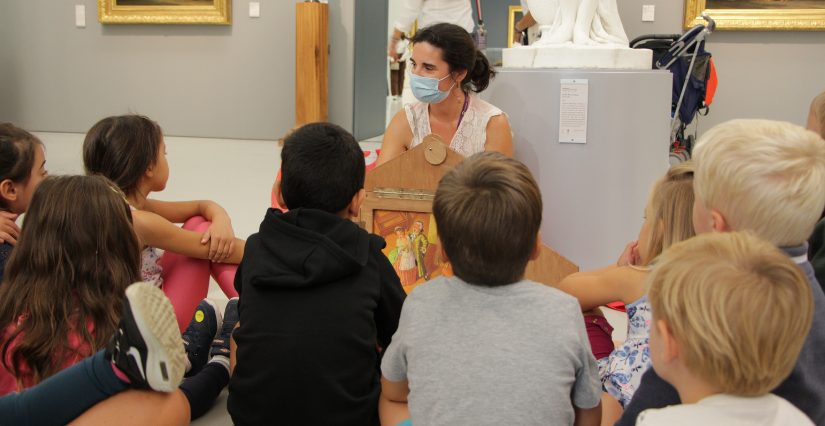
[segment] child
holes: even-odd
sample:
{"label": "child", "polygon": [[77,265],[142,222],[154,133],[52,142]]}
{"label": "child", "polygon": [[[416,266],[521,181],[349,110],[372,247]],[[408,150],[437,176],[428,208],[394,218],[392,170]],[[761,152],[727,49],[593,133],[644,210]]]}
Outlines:
{"label": "child", "polygon": [[[695,181],[694,227],[697,233],[736,231],[751,231],[758,237],[780,248],[802,268],[813,288],[814,310],[812,325],[792,372],[772,393],[785,399],[805,413],[816,425],[825,426],[825,373],[820,360],[825,359],[825,295],[817,282],[806,256],[806,241],[825,205],[825,143],[819,135],[789,123],[766,120],[734,120],[715,126],[702,136],[694,149]],[[679,393],[652,370],[648,370],[617,425],[632,425],[642,410],[680,404]],[[773,302],[766,294],[752,294],[769,310]]]}
{"label": "child", "polygon": [[[0,410],[3,414],[2,424],[12,424],[18,426],[65,426],[82,413],[101,401],[127,389],[151,389],[162,392],[172,392],[180,382],[184,366],[184,352],[179,344],[177,325],[172,306],[160,290],[150,284],[139,282],[131,285],[126,289],[122,304],[123,315],[105,350],[100,351],[32,388],[0,398]],[[163,410],[164,406],[153,396],[148,395],[143,401],[152,401],[151,407],[145,403],[137,403],[143,408],[153,408],[150,416],[160,411],[165,415],[152,419],[143,414],[142,419],[147,424],[189,424],[187,412],[177,413],[173,410]],[[117,424],[135,424],[132,407],[122,406],[121,416],[117,420]],[[92,412],[85,420],[89,424],[111,424]]]}
{"label": "child", "polygon": [[807,129],[816,133],[825,139],[825,91],[813,99],[810,109],[806,127]]}
{"label": "child", "polygon": [[[143,247],[141,276],[144,281],[151,282],[161,287],[173,303],[181,332],[185,329],[200,300],[207,296],[210,271],[229,298],[237,296],[232,287],[235,265],[221,265],[213,262],[238,263],[243,255],[244,241],[235,238],[228,216],[223,208],[211,201],[167,202],[149,199],[150,192],[164,190],[169,175],[165,145],[160,127],[153,121],[143,116],[128,115],[104,118],[89,130],[83,145],[83,162],[87,174],[100,174],[112,180],[125,194],[133,210],[134,228]],[[182,229],[173,225],[186,221]]]}
{"label": "child", "polygon": [[[653,313],[654,323],[651,327],[650,350],[655,372],[678,390],[682,405],[643,411],[636,422],[637,426],[712,425],[776,425],[813,426],[812,422],[797,408],[781,397],[768,393],[782,382],[791,372],[810,328],[813,309],[811,286],[802,270],[780,250],[748,233],[705,234],[674,246],[663,254],[648,278],[648,297]],[[770,299],[768,307],[761,298],[753,295],[763,295]]]}
{"label": "child", "polygon": [[528,260],[537,258],[540,248],[539,230],[542,214],[542,202],[539,189],[527,167],[504,154],[488,151],[471,156],[457,165],[441,179],[433,204],[433,213],[438,226],[441,256],[452,263],[454,277],[438,277],[416,287],[405,302],[398,329],[382,360],[382,422],[393,425],[408,417],[403,402],[409,401],[409,414],[414,425],[446,424],[547,425],[595,425],[599,423],[601,393],[598,382],[598,368],[589,346],[578,302],[561,291],[523,279]]}
{"label": "child", "polygon": [[35,187],[48,173],[45,169],[45,157],[42,142],[27,131],[7,123],[0,123],[0,213],[4,213],[0,218],[0,282],[2,282],[6,263],[19,236],[20,230],[14,222],[18,215],[25,212]]}
{"label": "child", "polygon": [[[650,322],[650,310],[645,295],[644,281],[655,258],[671,245],[693,236],[692,211],[694,202],[693,187],[693,166],[689,161],[672,168],[653,185],[645,209],[645,219],[637,241],[630,243],[617,263],[598,270],[575,273],[559,282],[558,288],[578,298],[589,331],[591,347],[599,363],[599,371],[603,389],[606,393],[603,402],[603,417],[611,419],[610,425],[621,416],[621,408],[629,403],[644,371],[649,367],[648,341]],[[628,318],[628,331],[627,340],[615,349],[611,336],[603,327],[607,322],[598,307],[617,300],[622,301],[626,305]],[[617,399],[621,407],[615,404]]]}
{"label": "child", "polygon": [[338,126],[327,123],[312,123],[299,128],[286,138],[282,151],[282,179],[274,185],[279,204],[289,209],[286,213],[269,208],[258,233],[249,237],[244,258],[237,272],[235,284],[241,299],[239,306],[240,321],[232,339],[238,344],[234,353],[237,360],[230,383],[228,409],[235,426],[270,424],[274,419],[284,424],[377,425],[380,382],[378,346],[386,349],[396,328],[405,294],[393,266],[382,252],[385,242],[381,237],[369,234],[350,219],[357,214],[365,196],[364,183],[365,172],[364,155],[353,136]]}
{"label": "child", "polygon": [[[110,336],[115,332],[120,316],[120,302],[127,285],[139,280],[140,248],[132,226],[129,207],[122,192],[109,180],[100,176],[61,176],[45,178],[37,187],[30,202],[20,240],[9,261],[4,284],[0,288],[0,349],[0,395],[28,388],[104,348]],[[188,402],[184,409],[191,411],[193,419],[207,410],[229,380],[228,337],[237,320],[232,318],[233,304],[227,305],[227,319],[221,328],[220,315],[203,302],[187,330],[187,339],[200,347],[199,352],[216,355],[212,361],[190,357],[196,376],[180,387]]]}

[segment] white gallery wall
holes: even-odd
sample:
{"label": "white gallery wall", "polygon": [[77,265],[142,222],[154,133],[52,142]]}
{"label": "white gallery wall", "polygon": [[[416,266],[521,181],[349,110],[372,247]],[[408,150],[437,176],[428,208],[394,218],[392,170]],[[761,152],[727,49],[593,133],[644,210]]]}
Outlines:
{"label": "white gallery wall", "polygon": [[[0,118],[34,131],[63,132],[84,132],[101,117],[134,111],[156,119],[168,135],[238,139],[278,139],[294,124],[294,33],[295,0],[261,0],[261,18],[248,17],[248,0],[233,0],[233,22],[231,26],[102,25],[97,22],[96,0],[1,0],[0,11]],[[764,117],[804,124],[810,99],[825,88],[825,32],[726,32],[718,31],[710,36],[707,49],[713,53],[719,78],[719,88],[709,117],[700,119],[700,132],[719,122],[738,117]],[[353,0],[331,0],[330,5],[330,27],[331,39],[329,119],[347,128],[352,129],[352,71]],[[683,0],[617,0],[628,37],[654,33],[681,33]],[[77,3],[86,6],[86,28],[75,28],[74,15]],[[643,3],[656,6],[655,22],[640,22]],[[385,27],[386,20],[374,23]],[[486,14],[507,12],[488,10]]]}

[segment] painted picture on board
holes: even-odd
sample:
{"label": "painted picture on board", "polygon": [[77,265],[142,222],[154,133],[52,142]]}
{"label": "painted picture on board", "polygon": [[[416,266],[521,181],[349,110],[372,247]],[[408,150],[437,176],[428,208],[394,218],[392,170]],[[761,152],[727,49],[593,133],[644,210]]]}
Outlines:
{"label": "painted picture on board", "polygon": [[195,6],[207,4],[213,4],[215,0],[116,0],[116,5],[121,6]]}
{"label": "painted picture on board", "polygon": [[825,9],[825,0],[706,0],[705,9],[757,9],[761,10],[806,9]]}
{"label": "painted picture on board", "polygon": [[407,294],[417,285],[441,275],[452,276],[448,261],[444,263],[438,254],[438,243],[436,226],[432,213],[375,210],[373,232],[385,239],[387,245],[383,251],[393,265]]}

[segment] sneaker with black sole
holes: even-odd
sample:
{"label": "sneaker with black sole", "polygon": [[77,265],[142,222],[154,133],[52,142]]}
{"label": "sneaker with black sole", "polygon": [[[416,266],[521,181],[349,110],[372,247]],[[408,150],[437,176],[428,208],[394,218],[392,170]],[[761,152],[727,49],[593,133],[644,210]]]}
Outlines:
{"label": "sneaker with black sole", "polygon": [[213,340],[211,352],[212,357],[219,355],[229,357],[230,351],[230,340],[232,332],[239,320],[238,305],[239,298],[236,297],[229,300],[225,308],[223,322],[219,335]]}
{"label": "sneaker with black sole", "polygon": [[200,372],[209,360],[211,343],[217,337],[221,327],[222,322],[222,318],[220,310],[216,303],[210,299],[206,298],[201,301],[198,305],[192,319],[181,337],[191,368],[183,377],[191,377]]}
{"label": "sneaker with black sole", "polygon": [[139,282],[131,285],[127,288],[123,302],[123,316],[105,350],[105,357],[130,379],[130,387],[137,389],[151,389],[164,392],[171,392],[179,387],[185,368],[185,355],[180,343],[176,317],[170,301],[160,289],[149,283]]}

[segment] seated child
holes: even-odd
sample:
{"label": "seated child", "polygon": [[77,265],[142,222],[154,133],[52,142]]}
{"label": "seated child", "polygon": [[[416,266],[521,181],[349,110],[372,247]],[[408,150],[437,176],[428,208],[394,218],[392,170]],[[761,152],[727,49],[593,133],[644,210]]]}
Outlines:
{"label": "seated child", "polygon": [[382,423],[395,424],[404,419],[407,401],[412,422],[415,426],[492,424],[504,425],[599,425],[601,392],[596,361],[591,352],[578,301],[563,292],[523,278],[528,261],[538,257],[540,246],[539,230],[542,214],[541,192],[527,167],[504,154],[488,151],[470,156],[450,170],[441,180],[434,199],[433,212],[437,225],[442,259],[450,259],[455,277],[438,277],[415,288],[405,302],[398,329],[382,361]]}
{"label": "seated child", "polygon": [[[653,185],[644,212],[645,220],[641,228],[638,240],[629,244],[617,263],[594,271],[583,271],[569,275],[560,282],[557,288],[577,298],[584,312],[591,348],[599,363],[600,378],[604,392],[603,399],[602,416],[611,426],[621,416],[622,408],[630,402],[644,372],[650,367],[648,348],[650,313],[644,282],[656,257],[671,245],[694,236],[692,221],[692,211],[694,202],[693,185],[693,165],[689,161],[673,167]],[[614,349],[614,343],[608,330],[613,331],[598,307],[617,300],[625,303],[628,319],[627,340]]]}
{"label": "seated child", "polygon": [[[807,259],[807,240],[825,205],[825,141],[814,133],[789,123],[766,120],[734,120],[716,126],[703,134],[693,151],[695,200],[693,222],[696,233],[739,231],[751,231],[758,237],[780,248],[804,270],[812,287],[814,303],[813,323],[792,372],[772,393],[785,399],[805,413],[816,425],[825,426],[825,372],[821,360],[825,359],[825,296]],[[679,393],[652,370],[648,370],[616,426],[634,425],[640,412],[649,408],[659,408],[680,403]],[[758,299],[769,310],[773,302],[771,295],[755,293],[751,296]]]}
{"label": "seated child", "polygon": [[[648,299],[652,309],[654,323],[651,327],[650,350],[654,368],[658,375],[676,388],[683,405],[647,410],[639,415],[636,426],[720,425],[756,426],[791,425],[797,426],[814,425],[807,416],[783,398],[769,393],[789,375],[795,364],[811,324],[813,305],[811,286],[802,270],[779,249],[749,233],[704,234],[676,245],[664,253],[648,278]],[[770,299],[769,305],[754,295],[761,295]]]}
{"label": "seated child", "polygon": [[0,123],[0,283],[3,279],[6,264],[21,231],[14,221],[19,215],[25,212],[35,187],[48,173],[45,169],[45,156],[42,142],[32,134],[11,124],[5,123]]}
{"label": "seated child", "polygon": [[228,411],[237,426],[268,424],[276,421],[281,424],[378,425],[378,402],[381,390],[378,346],[386,348],[396,330],[405,294],[393,266],[382,252],[385,242],[381,237],[369,234],[350,219],[357,214],[364,197],[365,162],[363,152],[353,136],[338,126],[328,123],[312,123],[299,128],[286,138],[281,154],[282,178],[275,186],[279,204],[289,209],[286,213],[274,208],[268,210],[258,232],[248,239],[243,260],[237,271],[235,286],[240,295],[238,328],[233,332],[235,364],[229,387]]}

